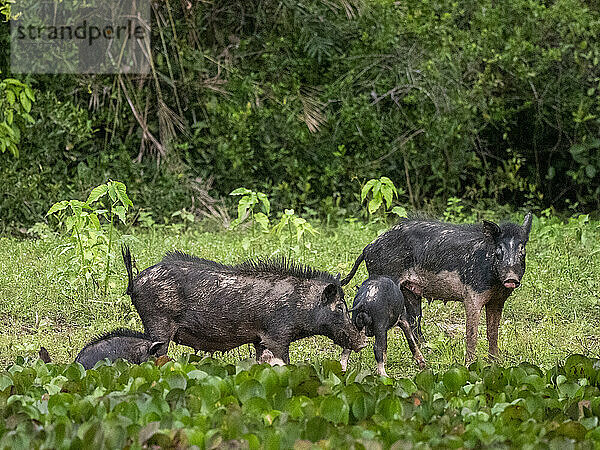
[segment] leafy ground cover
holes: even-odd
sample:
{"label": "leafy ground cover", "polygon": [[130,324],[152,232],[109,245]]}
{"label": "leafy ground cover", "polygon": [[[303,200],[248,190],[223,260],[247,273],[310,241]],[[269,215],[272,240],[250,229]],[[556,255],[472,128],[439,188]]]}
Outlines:
{"label": "leafy ground cover", "polygon": [[600,414],[599,361],[576,355],[569,357],[563,366],[544,371],[528,362],[509,368],[472,364],[469,368],[454,366],[436,374],[427,369],[412,378],[380,379],[356,368],[343,375],[339,362],[327,360],[319,364],[273,367],[242,361],[235,365],[188,354],[173,362],[162,359],[137,366],[120,361],[111,366],[101,363],[87,372],[78,364],[44,364],[39,360],[30,365],[21,358],[0,377],[0,448],[157,448],[217,448],[364,448],[508,448],[512,447],[589,448],[600,444],[600,430],[597,426]]}

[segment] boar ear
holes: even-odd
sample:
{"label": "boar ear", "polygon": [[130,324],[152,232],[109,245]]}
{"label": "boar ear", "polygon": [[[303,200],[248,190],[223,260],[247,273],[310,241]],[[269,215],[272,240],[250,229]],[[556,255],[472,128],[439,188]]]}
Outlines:
{"label": "boar ear", "polygon": [[532,223],[532,213],[528,212],[525,216],[522,227],[525,235],[525,241],[527,242],[531,229]]}
{"label": "boar ear", "polygon": [[485,220],[483,220],[483,233],[494,241],[500,236],[501,232],[500,227],[495,223],[491,221]]}
{"label": "boar ear", "polygon": [[323,303],[328,304],[333,302],[336,300],[339,287],[338,285],[331,283],[327,285],[323,291],[322,298]]}
{"label": "boar ear", "polygon": [[160,348],[161,346],[165,344],[165,342],[152,342],[148,350],[148,354],[151,355],[155,355]]}

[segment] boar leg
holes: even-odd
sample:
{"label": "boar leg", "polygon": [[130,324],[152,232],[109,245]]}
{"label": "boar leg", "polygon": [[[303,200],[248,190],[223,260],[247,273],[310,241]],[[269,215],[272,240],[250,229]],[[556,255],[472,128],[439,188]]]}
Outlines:
{"label": "boar leg", "polygon": [[402,285],[401,291],[405,298],[405,306],[408,318],[411,326],[412,332],[417,341],[421,343],[425,342],[421,327],[422,307],[422,297],[416,294],[411,290],[403,286]]}
{"label": "boar leg", "polygon": [[168,350],[170,341],[173,340],[175,333],[175,327],[173,321],[167,318],[159,317],[150,322],[144,323],[144,329],[146,334],[150,336],[153,342],[164,342],[155,353],[155,357],[166,355]]}
{"label": "boar leg", "polygon": [[256,342],[252,345],[254,345],[256,356],[256,361],[259,363],[261,363],[263,355],[263,353],[266,349],[266,348],[263,344],[259,342]]}
{"label": "boar leg", "polygon": [[352,350],[350,349],[343,349],[343,351],[340,357],[340,361],[342,369],[342,371],[346,371],[350,355]]}
{"label": "boar leg", "polygon": [[282,360],[284,364],[289,364],[290,361],[289,356],[289,345],[285,345],[287,346],[283,346],[275,348],[271,348],[272,351],[275,358]]}
{"label": "boar leg", "polygon": [[476,356],[476,348],[478,336],[478,328],[481,312],[484,302],[482,299],[477,296],[467,296],[464,301],[466,317],[466,347],[465,364],[467,365],[474,361]]}
{"label": "boar leg", "polygon": [[418,364],[420,368],[424,368],[426,366],[426,362],[423,356],[412,332],[410,326],[409,322],[404,318],[400,318],[397,324],[402,330],[404,334],[410,349],[415,360]]}
{"label": "boar leg", "polygon": [[486,309],[486,314],[487,336],[489,347],[489,353],[493,360],[498,354],[498,331],[501,318],[504,300],[494,299],[485,305]]}
{"label": "boar leg", "polygon": [[377,363],[377,373],[382,376],[388,376],[385,369],[385,364],[387,357],[387,329],[381,327],[377,327],[374,334],[375,336],[374,351],[375,359]]}

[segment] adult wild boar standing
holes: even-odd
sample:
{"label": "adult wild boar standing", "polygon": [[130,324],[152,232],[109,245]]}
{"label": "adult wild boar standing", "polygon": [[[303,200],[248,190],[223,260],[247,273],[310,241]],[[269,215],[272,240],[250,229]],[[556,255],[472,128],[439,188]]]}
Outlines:
{"label": "adult wild boar standing", "polygon": [[289,344],[295,340],[314,335],[325,335],[344,348],[359,350],[366,345],[366,340],[351,322],[339,280],[328,273],[312,269],[285,259],[267,260],[251,260],[235,266],[226,265],[177,252],[167,254],[161,262],[144,270],[133,279],[130,249],[124,248],[123,255],[129,279],[127,291],[142,320],[146,333],[156,341],[166,342],[157,354],[166,354],[170,340],[205,352],[226,351],[250,342],[255,346],[257,360],[262,361],[263,352],[268,349],[274,359],[289,363]]}
{"label": "adult wild boar standing", "polygon": [[341,283],[346,285],[353,277],[360,264],[364,260],[370,277],[386,275],[398,282],[407,301],[407,308],[415,326],[417,335],[422,336],[420,325],[422,298],[463,301],[466,314],[466,362],[474,360],[477,338],[477,331],[481,310],[485,305],[486,311],[487,334],[490,356],[496,356],[498,352],[498,330],[502,311],[505,301],[520,284],[525,271],[525,250],[532,224],[532,216],[529,212],[525,217],[522,225],[511,223],[499,224],[485,220],[480,224],[457,225],[433,220],[405,219],[365,247],[348,276]]}

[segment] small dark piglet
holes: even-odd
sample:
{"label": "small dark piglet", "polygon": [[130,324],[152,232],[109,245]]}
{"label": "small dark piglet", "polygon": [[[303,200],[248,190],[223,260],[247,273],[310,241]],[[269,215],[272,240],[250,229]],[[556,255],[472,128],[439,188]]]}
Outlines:
{"label": "small dark piglet", "polygon": [[85,369],[90,369],[94,367],[97,362],[106,358],[112,361],[119,359],[123,359],[135,364],[139,364],[146,361],[157,352],[157,351],[165,342],[154,342],[146,335],[142,333],[127,329],[120,328],[100,336],[96,338],[89,343],[80,351],[75,360],[83,365]]}
{"label": "small dark piglet", "polygon": [[[367,336],[375,336],[374,351],[377,367],[377,371],[379,375],[387,376],[385,365],[387,358],[387,331],[394,326],[399,326],[404,333],[413,356],[422,369],[425,365],[425,360],[415,340],[407,317],[404,298],[397,284],[388,277],[378,277],[365,281],[359,288],[354,300],[352,311],[352,321],[359,330],[363,330]],[[346,370],[351,349],[344,349],[341,358],[342,369]]]}
{"label": "small dark piglet", "polygon": [[486,308],[487,335],[490,355],[494,357],[498,352],[498,330],[505,301],[520,284],[525,271],[525,248],[528,241],[532,223],[532,214],[527,213],[521,225],[510,223],[498,224],[485,220],[480,224],[458,225],[431,220],[405,219],[365,247],[348,276],[340,284],[345,285],[350,281],[360,264],[364,260],[370,277],[385,275],[390,277],[400,285],[407,302],[407,308],[414,331],[420,339],[421,297],[446,301],[460,301],[464,303],[466,315],[466,363],[475,359],[478,326],[482,307]]}

